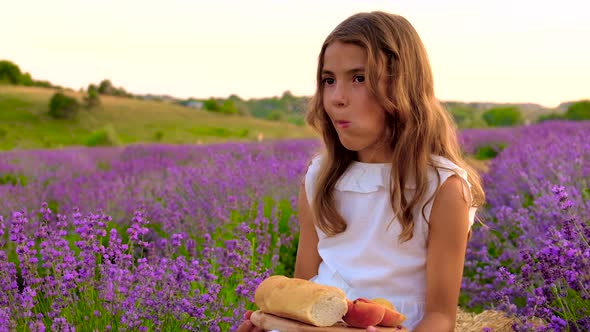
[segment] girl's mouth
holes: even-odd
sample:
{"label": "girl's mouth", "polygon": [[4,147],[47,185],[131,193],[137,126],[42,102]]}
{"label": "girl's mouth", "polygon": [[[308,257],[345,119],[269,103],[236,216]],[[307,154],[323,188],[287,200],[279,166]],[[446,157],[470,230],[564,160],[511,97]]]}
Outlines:
{"label": "girl's mouth", "polygon": [[336,121],[336,125],[341,128],[345,128],[349,127],[350,123],[349,121]]}

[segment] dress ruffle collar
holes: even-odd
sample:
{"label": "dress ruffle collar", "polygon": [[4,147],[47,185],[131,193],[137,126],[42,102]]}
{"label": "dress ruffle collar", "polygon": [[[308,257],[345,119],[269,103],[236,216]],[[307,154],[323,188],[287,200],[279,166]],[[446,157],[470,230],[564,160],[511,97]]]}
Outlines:
{"label": "dress ruffle collar", "polygon": [[[367,163],[354,161],[336,183],[335,189],[339,191],[348,191],[362,193],[366,193],[375,192],[380,190],[389,188],[391,177],[391,164],[383,163]],[[437,167],[442,167],[442,170],[447,171],[456,172],[462,177],[466,178],[466,172],[455,164],[444,157],[433,155],[432,159]],[[312,167],[319,169],[321,156],[316,156],[312,161]],[[434,169],[430,168],[428,179],[431,180],[436,179],[436,175],[434,175]],[[415,183],[409,180],[405,187],[407,189],[415,189]]]}
{"label": "dress ruffle collar", "polygon": [[340,191],[350,191],[362,193],[368,193],[378,191],[385,188],[389,188],[391,169],[391,164],[377,164],[357,162],[353,162],[336,183],[335,188]]}

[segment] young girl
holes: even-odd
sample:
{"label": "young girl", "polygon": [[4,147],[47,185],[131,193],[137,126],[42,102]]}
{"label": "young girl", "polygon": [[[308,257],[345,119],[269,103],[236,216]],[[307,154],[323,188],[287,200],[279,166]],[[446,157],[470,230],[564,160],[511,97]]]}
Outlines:
{"label": "young girl", "polygon": [[[467,241],[476,210],[485,200],[479,177],[462,159],[453,122],[434,95],[433,80],[427,54],[419,36],[410,23],[401,16],[380,12],[354,14],[338,25],[326,39],[321,49],[317,74],[317,88],[306,119],[323,137],[324,151],[312,159],[300,189],[299,202],[300,235],[294,277],[342,288],[351,300],[358,298],[386,298],[408,318],[403,324],[411,331],[453,331],[460,290]],[[237,331],[261,331],[246,320]]]}

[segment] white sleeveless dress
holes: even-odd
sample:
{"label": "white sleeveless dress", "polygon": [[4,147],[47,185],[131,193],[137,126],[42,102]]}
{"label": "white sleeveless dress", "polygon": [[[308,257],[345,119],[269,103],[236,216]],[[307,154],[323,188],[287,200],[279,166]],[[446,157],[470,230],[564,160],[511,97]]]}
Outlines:
{"label": "white sleeveless dress", "polygon": [[[370,298],[386,298],[407,318],[403,325],[412,330],[422,318],[425,310],[425,281],[426,245],[428,229],[420,207],[414,211],[415,222],[413,239],[399,245],[397,239],[402,229],[396,219],[388,228],[389,221],[393,219],[393,211],[390,204],[388,187],[391,169],[391,164],[381,164],[354,162],[349,169],[344,173],[335,186],[335,203],[339,212],[347,222],[347,231],[329,238],[316,226],[319,238],[318,251],[322,259],[317,275],[310,280],[320,284],[340,287],[351,301],[359,297]],[[447,159],[439,156],[432,156],[434,163],[445,168],[437,168],[442,183],[451,176],[458,174],[470,188],[466,171]],[[316,156],[308,168],[305,178],[305,187],[307,198],[311,206],[315,186],[321,160],[321,156]],[[434,168],[428,173],[429,187],[423,205],[437,188],[437,179]],[[429,218],[433,201],[429,201],[424,210],[425,217]],[[476,208],[471,208],[469,213],[470,227],[473,223]],[[406,187],[406,194],[412,193],[412,184]]]}

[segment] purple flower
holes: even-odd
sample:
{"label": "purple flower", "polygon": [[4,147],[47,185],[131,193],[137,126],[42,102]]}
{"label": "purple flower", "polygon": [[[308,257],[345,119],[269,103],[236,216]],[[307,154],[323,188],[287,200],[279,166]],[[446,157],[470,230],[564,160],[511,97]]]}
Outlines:
{"label": "purple flower", "polygon": [[[0,185],[0,235],[0,261],[0,325],[8,321],[12,329],[28,315],[32,327],[38,321],[49,321],[47,328],[63,330],[85,326],[83,318],[96,319],[94,308],[100,307],[100,319],[106,321],[121,316],[117,324],[120,329],[141,329],[148,325],[164,331],[166,321],[193,318],[177,322],[187,330],[200,331],[233,330],[241,320],[239,316],[253,300],[255,289],[264,278],[274,273],[292,273],[285,262],[291,261],[298,227],[295,210],[298,186],[311,156],[320,145],[316,140],[299,140],[258,144],[231,143],[206,146],[180,145],[137,145],[114,148],[71,148],[49,151],[8,151],[0,159],[0,174],[24,174],[29,180],[27,186]],[[590,209],[587,179],[590,175],[590,147],[587,142],[588,123],[553,122],[515,128],[462,131],[463,151],[474,152],[487,144],[500,153],[489,164],[489,171],[483,175],[488,204],[479,211],[485,225],[475,224],[468,248],[462,291],[468,306],[496,307],[516,317],[523,323],[514,330],[532,329],[531,317],[538,317],[553,325],[573,330],[576,323],[583,330],[587,325],[590,277],[590,258],[588,217]],[[42,318],[36,317],[30,309],[39,296],[45,296],[52,304]],[[65,314],[77,303],[88,303],[91,309],[76,318]],[[564,312],[557,304],[565,300],[572,312]],[[7,258],[17,257],[18,267]]]}

